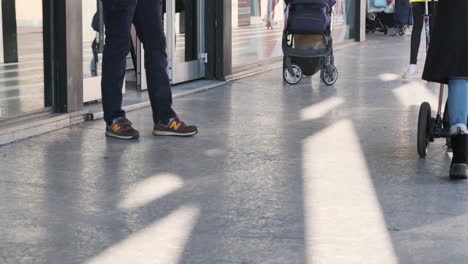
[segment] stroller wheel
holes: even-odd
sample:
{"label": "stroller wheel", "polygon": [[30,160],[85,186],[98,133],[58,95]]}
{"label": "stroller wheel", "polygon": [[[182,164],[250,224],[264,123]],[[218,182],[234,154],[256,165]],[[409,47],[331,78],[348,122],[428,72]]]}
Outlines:
{"label": "stroller wheel", "polygon": [[338,71],[336,67],[334,65],[330,64],[330,65],[324,67],[321,72],[321,78],[324,83],[329,86],[335,84],[338,78]]}
{"label": "stroller wheel", "polygon": [[431,108],[429,104],[430,103],[425,102],[421,104],[419,114],[418,120],[417,143],[417,150],[420,157],[423,158],[427,155],[427,151],[430,139],[430,134],[432,128],[431,115]]}
{"label": "stroller wheel", "polygon": [[398,30],[398,34],[401,36],[404,36],[406,32],[404,27],[400,27]]}
{"label": "stroller wheel", "polygon": [[391,28],[389,28],[389,35],[392,36],[396,36],[397,34],[397,29],[393,27]]}
{"label": "stroller wheel", "polygon": [[300,82],[302,78],[303,74],[301,69],[298,65],[294,64],[292,64],[292,67],[294,74],[291,74],[286,67],[283,67],[283,80],[289,84],[294,85]]}

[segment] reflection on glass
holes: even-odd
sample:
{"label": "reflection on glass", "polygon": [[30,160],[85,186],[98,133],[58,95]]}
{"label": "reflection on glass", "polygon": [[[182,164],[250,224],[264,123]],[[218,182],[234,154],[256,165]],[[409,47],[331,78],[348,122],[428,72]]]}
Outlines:
{"label": "reflection on glass", "polygon": [[[275,57],[282,56],[281,41],[284,24],[284,1],[280,0],[232,0],[232,40],[233,44],[232,49],[232,59],[233,67],[244,65]],[[335,43],[345,40],[355,38],[355,27],[356,1],[352,0],[337,0],[334,10],[333,35]]]}
{"label": "reflection on glass", "polygon": [[234,67],[252,63],[282,55],[281,44],[282,33],[284,22],[284,5],[283,1],[277,0],[232,0],[232,40],[233,44],[232,51],[232,62]]}
{"label": "reflection on glass", "polygon": [[198,59],[198,8],[197,10],[198,1],[194,0],[177,0],[176,3],[176,9],[177,13],[175,23],[176,21],[176,60],[180,62],[192,61]]}
{"label": "reflection on glass", "polygon": [[[175,21],[175,60],[178,62],[186,62],[198,59],[198,8],[199,0],[176,0],[175,3],[176,12]],[[166,0],[162,0],[162,8],[164,15],[166,12]]]}
{"label": "reflection on glass", "polygon": [[[102,62],[105,43],[105,28],[103,7],[102,0],[82,0],[82,17],[83,39],[83,76],[84,74],[83,94],[85,102],[92,102],[100,99],[100,78],[102,75]],[[128,73],[132,74],[130,79],[126,77],[123,91],[125,94],[126,88],[136,88],[135,74],[137,59],[136,49],[137,41],[136,34],[134,29],[132,26],[131,33],[131,37],[129,41],[132,45],[128,55],[126,64]]]}
{"label": "reflection on glass", "polygon": [[352,0],[338,0],[334,7],[333,28],[333,38],[335,43],[337,43],[346,40],[355,38],[355,27],[356,1]]}
{"label": "reflection on glass", "polygon": [[43,108],[44,104],[43,46],[42,13],[42,0],[3,0],[0,23],[4,32],[0,36],[0,119]]}
{"label": "reflection on glass", "polygon": [[82,0],[83,24],[83,68],[84,78],[100,76],[102,67],[102,54],[104,46],[104,21],[102,9],[102,2],[99,0]]}

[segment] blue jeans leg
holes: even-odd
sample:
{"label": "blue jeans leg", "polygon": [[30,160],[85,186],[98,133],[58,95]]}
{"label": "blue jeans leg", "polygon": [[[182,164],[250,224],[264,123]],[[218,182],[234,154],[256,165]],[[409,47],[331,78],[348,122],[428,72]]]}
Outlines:
{"label": "blue jeans leg", "polygon": [[134,16],[137,3],[135,0],[103,0],[104,21],[106,28],[105,34],[106,36],[103,54],[102,77],[101,85],[102,95],[102,101],[104,113],[104,118],[107,124],[111,124],[113,120],[119,117],[125,117],[125,112],[122,108],[122,90],[126,68],[126,58],[130,50],[130,32],[132,21]]}
{"label": "blue jeans leg", "polygon": [[457,132],[457,128],[461,128],[466,132],[467,128],[468,114],[468,79],[457,78],[449,81],[449,86],[448,104],[448,108],[450,119],[451,130],[451,134],[455,134]]}

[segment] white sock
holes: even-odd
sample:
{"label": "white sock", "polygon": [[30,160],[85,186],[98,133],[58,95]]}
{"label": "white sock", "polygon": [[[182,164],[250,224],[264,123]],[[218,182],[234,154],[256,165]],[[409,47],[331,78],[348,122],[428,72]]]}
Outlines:
{"label": "white sock", "polygon": [[453,135],[459,134],[459,132],[462,132],[462,134],[468,134],[468,132],[467,125],[465,124],[460,123],[458,124],[452,125],[450,128],[450,134]]}

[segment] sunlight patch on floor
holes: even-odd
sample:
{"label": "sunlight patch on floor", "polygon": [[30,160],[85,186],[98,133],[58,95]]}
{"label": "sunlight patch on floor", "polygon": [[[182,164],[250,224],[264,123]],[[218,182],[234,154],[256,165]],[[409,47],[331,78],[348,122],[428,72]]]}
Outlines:
{"label": "sunlight patch on floor", "polygon": [[382,212],[356,132],[350,120],[343,120],[304,140],[303,153],[304,196],[307,263],[312,264],[320,263],[333,264],[369,263],[390,264],[398,263]]}
{"label": "sunlight patch on floor", "polygon": [[118,206],[119,209],[127,210],[140,207],[145,205],[164,196],[173,192],[183,187],[184,184],[181,178],[175,175],[171,174],[160,174],[148,178],[137,183],[131,187],[126,197],[122,200]]}
{"label": "sunlight patch on floor", "polygon": [[328,99],[327,99],[319,103],[314,104],[308,107],[301,110],[301,120],[305,121],[306,120],[310,120],[317,119],[323,117],[328,113],[337,107],[345,102],[344,98],[337,97],[333,97]]}
{"label": "sunlight patch on floor", "polygon": [[406,83],[397,88],[393,90],[393,92],[401,104],[407,107],[414,106],[419,106],[423,102],[429,102],[433,109],[437,108],[438,99],[423,82],[415,81],[411,81],[413,82]]}
{"label": "sunlight patch on floor", "polygon": [[157,221],[120,242],[107,249],[102,253],[86,262],[86,264],[178,264],[184,251],[186,244],[190,238],[194,226],[199,216],[200,212],[198,207],[185,206],[176,210],[166,217]]}
{"label": "sunlight patch on floor", "polygon": [[402,76],[397,74],[391,73],[384,73],[379,75],[379,79],[386,82],[391,81],[393,81],[398,80],[402,78]]}

